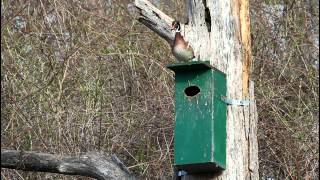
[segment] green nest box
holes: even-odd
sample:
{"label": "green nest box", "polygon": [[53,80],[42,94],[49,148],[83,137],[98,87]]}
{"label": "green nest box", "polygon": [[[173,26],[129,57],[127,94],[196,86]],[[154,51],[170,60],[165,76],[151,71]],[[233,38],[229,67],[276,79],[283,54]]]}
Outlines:
{"label": "green nest box", "polygon": [[212,67],[209,62],[197,61],[182,63],[168,65],[167,67],[175,72],[175,117],[174,140],[174,164],[178,170],[184,170],[190,173],[212,173],[224,170],[226,165],[226,104],[221,100],[221,96],[226,96],[226,75],[222,72]]}

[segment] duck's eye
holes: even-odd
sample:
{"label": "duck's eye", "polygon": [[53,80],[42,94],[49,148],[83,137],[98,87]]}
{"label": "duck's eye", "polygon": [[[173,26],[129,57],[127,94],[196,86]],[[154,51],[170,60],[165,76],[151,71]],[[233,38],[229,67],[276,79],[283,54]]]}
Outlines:
{"label": "duck's eye", "polygon": [[180,24],[178,22],[175,26],[175,29],[180,31]]}

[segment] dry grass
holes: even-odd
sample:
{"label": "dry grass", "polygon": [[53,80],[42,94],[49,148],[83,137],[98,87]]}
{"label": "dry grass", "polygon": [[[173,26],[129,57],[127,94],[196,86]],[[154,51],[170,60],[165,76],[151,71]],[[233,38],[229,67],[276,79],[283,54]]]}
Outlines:
{"label": "dry grass", "polygon": [[[1,40],[2,100],[2,147],[14,149],[21,149],[66,154],[74,154],[94,150],[101,150],[105,152],[115,153],[136,173],[143,176],[163,177],[171,175],[172,135],[172,75],[164,66],[171,60],[169,47],[146,28],[134,21],[126,11],[126,2],[107,4],[86,4],[79,1],[35,1],[31,3],[3,2],[4,12],[3,25],[1,30],[2,42]],[[22,173],[22,177],[28,177],[32,178],[34,173]],[[22,19],[21,27],[17,27],[17,16]]]}
{"label": "dry grass", "polygon": [[254,17],[252,21],[252,36],[254,60],[255,65],[254,70],[254,76],[256,84],[256,95],[258,104],[259,124],[259,149],[260,169],[261,177],[272,177],[278,179],[318,179],[319,169],[318,161],[319,159],[319,123],[318,119],[319,115],[319,71],[317,63],[319,56],[319,45],[315,42],[319,32],[318,24],[319,14],[319,3],[317,6],[316,1],[298,1],[285,3],[279,6],[277,1],[270,1],[264,4],[258,3],[252,3],[252,16]]}
{"label": "dry grass", "polygon": [[[1,20],[1,143],[2,148],[30,150],[63,154],[75,154],[93,150],[113,153],[117,154],[134,173],[145,178],[152,179],[170,177],[173,173],[172,167],[173,85],[173,75],[164,67],[173,60],[167,44],[146,28],[132,19],[126,10],[128,1],[78,1],[40,0],[38,1],[2,1]],[[294,179],[315,179],[319,173],[318,156],[318,118],[319,70],[313,67],[314,61],[319,57],[318,46],[311,37],[318,32],[315,19],[319,18],[318,6],[311,5],[312,16],[307,2],[297,1],[289,5],[286,14],[278,14],[265,8],[262,4],[262,0],[256,0],[252,3],[252,28],[254,63],[254,75],[259,113],[259,148],[261,177],[268,177]],[[1,179],[70,179],[73,177],[41,173],[36,173],[8,170],[1,170]],[[172,12],[167,6],[163,6],[171,16],[178,17],[182,10]],[[181,7],[182,1],[174,1],[172,8]],[[269,16],[275,19],[270,26]],[[266,4],[273,2],[265,0]]]}

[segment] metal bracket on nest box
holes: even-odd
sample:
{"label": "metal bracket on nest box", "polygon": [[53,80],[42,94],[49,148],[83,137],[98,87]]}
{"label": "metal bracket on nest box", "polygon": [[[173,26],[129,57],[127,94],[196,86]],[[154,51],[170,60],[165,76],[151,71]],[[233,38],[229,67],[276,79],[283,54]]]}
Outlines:
{"label": "metal bracket on nest box", "polygon": [[227,104],[228,105],[233,105],[244,106],[248,106],[251,102],[252,101],[246,100],[230,99],[226,98],[228,97],[222,96],[221,95],[221,100]]}

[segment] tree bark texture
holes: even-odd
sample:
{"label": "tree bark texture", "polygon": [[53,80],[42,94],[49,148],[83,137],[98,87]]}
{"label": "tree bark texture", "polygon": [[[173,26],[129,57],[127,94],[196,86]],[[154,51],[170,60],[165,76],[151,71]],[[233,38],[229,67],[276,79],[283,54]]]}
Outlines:
{"label": "tree bark texture", "polygon": [[113,179],[136,179],[132,176],[131,176],[126,168],[116,156],[105,156],[101,154],[96,152],[92,152],[88,153],[78,156],[65,156],[59,157],[55,155],[42,153],[30,152],[19,151],[13,150],[1,150],[1,168],[6,168],[29,171],[47,172],[63,174],[70,175],[78,175],[90,177],[95,178],[100,180]]}
{"label": "tree bark texture", "polygon": [[[249,17],[248,0],[221,0],[193,1],[189,0],[191,12],[189,19],[190,25],[185,26],[185,35],[192,44],[196,52],[202,60],[210,60],[211,64],[226,73],[227,77],[227,97],[230,99],[249,99],[252,103],[248,106],[236,106],[232,105],[228,106],[227,123],[227,164],[226,171],[220,176],[214,179],[258,179],[258,159],[257,128],[257,115],[256,106],[254,102],[254,87],[252,81],[249,89],[249,73],[251,61],[250,46],[250,26]],[[199,179],[198,177],[189,179]]]}
{"label": "tree bark texture", "polygon": [[[254,86],[253,82],[249,80],[251,61],[250,32],[249,9],[249,4],[248,0],[186,0],[188,11],[189,24],[182,26],[182,34],[186,40],[190,43],[194,50],[196,56],[202,61],[209,61],[212,65],[226,74],[227,80],[227,98],[241,100],[245,99],[251,101],[249,106],[228,105],[227,118],[227,161],[226,170],[222,173],[218,175],[188,175],[183,178],[188,179],[228,179],[232,180],[255,179],[259,179],[258,168],[257,118],[257,113],[254,95]],[[147,27],[154,26],[161,26],[165,29],[169,26],[170,28],[171,23],[161,18],[153,8],[149,8],[147,0],[136,0],[135,4],[140,13],[139,19],[149,19],[143,23],[148,24]],[[165,39],[170,43],[167,39],[171,39],[172,35],[169,33],[161,33],[154,31],[158,34],[166,34]],[[148,14],[143,12],[153,12]]]}

